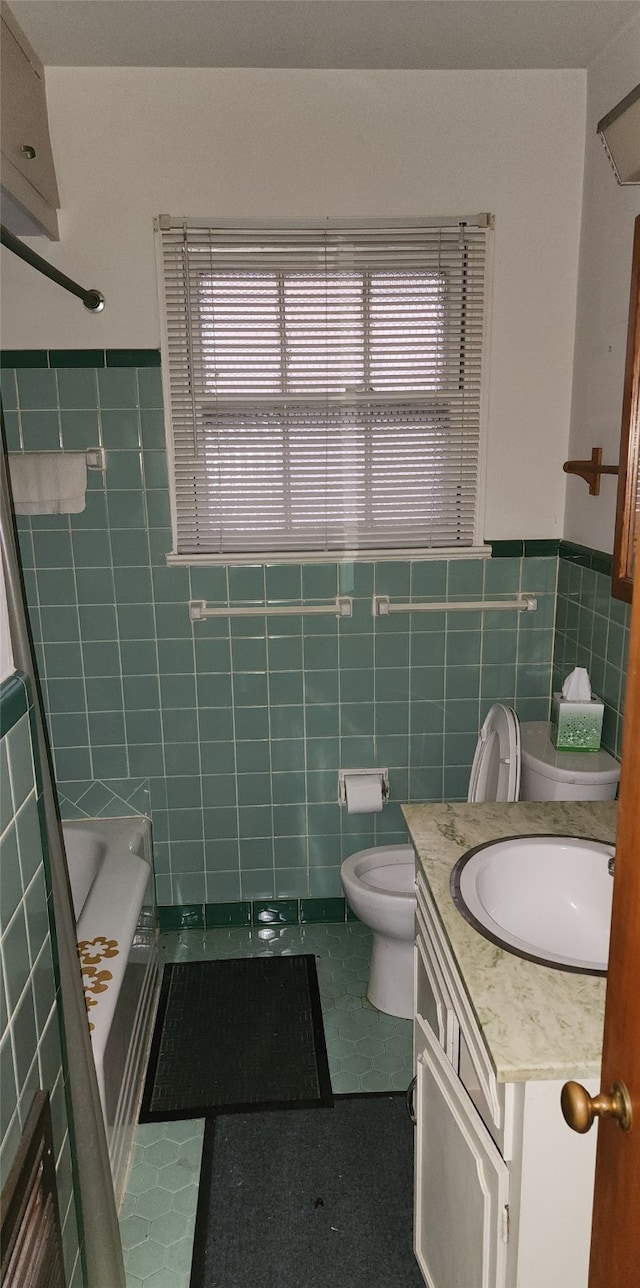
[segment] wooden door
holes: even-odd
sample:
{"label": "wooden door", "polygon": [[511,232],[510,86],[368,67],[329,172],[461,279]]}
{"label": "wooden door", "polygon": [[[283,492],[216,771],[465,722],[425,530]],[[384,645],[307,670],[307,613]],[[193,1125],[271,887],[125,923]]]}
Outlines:
{"label": "wooden door", "polygon": [[640,595],[636,594],[632,618],[625,714],[610,953],[607,986],[601,1090],[608,1092],[614,1080],[626,1083],[633,1105],[633,1122],[630,1132],[623,1132],[612,1119],[599,1122],[589,1288],[632,1288],[640,1284]]}

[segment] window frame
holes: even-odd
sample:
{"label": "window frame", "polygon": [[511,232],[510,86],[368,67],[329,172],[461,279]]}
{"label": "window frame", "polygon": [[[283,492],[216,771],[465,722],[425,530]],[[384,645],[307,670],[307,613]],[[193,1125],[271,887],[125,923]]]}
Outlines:
{"label": "window frame", "polygon": [[[161,216],[154,220],[156,258],[159,294],[162,349],[162,376],[165,411],[172,538],[172,548],[166,557],[167,564],[202,566],[225,566],[279,564],[461,559],[486,558],[492,552],[483,537],[486,485],[488,399],[488,372],[490,349],[490,324],[493,277],[493,215],[483,214],[467,217],[388,220],[219,220]],[[178,227],[241,231],[316,230],[346,229],[356,231],[365,229],[394,231],[406,228],[457,228],[461,225],[485,229],[485,253],[482,340],[482,363],[480,385],[475,518],[473,528],[473,544],[448,546],[363,547],[337,547],[321,549],[247,550],[215,552],[186,552],[178,550],[178,508],[175,463],[175,444],[171,412],[172,402],[168,353],[168,316],[166,304],[162,236],[164,231]],[[434,391],[431,397],[436,402],[447,396]],[[412,401],[408,392],[403,401]],[[369,394],[366,399],[370,403],[375,399]]]}

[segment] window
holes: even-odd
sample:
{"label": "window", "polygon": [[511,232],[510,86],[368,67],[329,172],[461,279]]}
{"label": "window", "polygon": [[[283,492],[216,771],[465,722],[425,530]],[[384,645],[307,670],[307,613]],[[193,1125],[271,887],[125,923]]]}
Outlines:
{"label": "window", "polygon": [[312,552],[415,550],[472,546],[478,542],[478,519],[482,354],[485,329],[485,283],[489,218],[443,226],[426,225],[263,228],[206,227],[163,217],[159,220],[166,323],[163,358],[168,378],[173,459],[175,549],[177,556],[263,557]]}

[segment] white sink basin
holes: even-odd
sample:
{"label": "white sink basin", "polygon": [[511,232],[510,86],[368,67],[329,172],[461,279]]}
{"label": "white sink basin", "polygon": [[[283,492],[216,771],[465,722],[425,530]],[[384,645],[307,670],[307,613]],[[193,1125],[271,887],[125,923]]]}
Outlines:
{"label": "white sink basin", "polygon": [[548,966],[590,974],[607,974],[613,880],[608,866],[615,849],[608,843],[565,836],[533,836],[503,838],[476,848],[463,855],[452,870],[450,886],[452,897],[463,917],[486,938],[513,953]]}

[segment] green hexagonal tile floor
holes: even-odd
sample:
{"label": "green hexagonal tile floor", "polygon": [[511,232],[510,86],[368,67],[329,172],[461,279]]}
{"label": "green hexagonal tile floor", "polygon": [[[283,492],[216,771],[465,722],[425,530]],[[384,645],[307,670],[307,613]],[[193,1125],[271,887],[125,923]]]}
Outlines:
{"label": "green hexagonal tile floor", "polygon": [[[371,939],[369,930],[359,922],[321,925],[222,929],[165,934],[161,938],[161,960],[169,962],[280,954],[313,953],[316,957],[332,1086],[335,1093],[406,1089],[412,1075],[412,1022],[393,1018],[374,1009],[365,998]],[[120,1216],[128,1288],[188,1288],[204,1125],[202,1119],[138,1126],[129,1180]]]}

